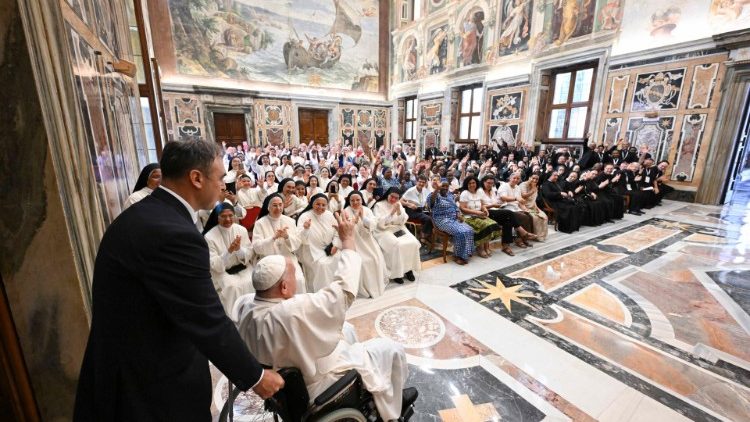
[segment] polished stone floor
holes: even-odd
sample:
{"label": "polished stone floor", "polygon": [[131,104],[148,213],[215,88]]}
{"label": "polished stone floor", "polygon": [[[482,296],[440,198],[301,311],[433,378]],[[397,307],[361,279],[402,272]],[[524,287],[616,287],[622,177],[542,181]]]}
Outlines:
{"label": "polished stone floor", "polygon": [[[391,287],[378,299],[357,299],[348,315],[361,340],[381,336],[403,343],[410,363],[409,383],[421,390],[413,421],[518,421],[567,420],[640,421],[717,420],[750,421],[750,245],[750,203],[744,197],[723,208],[668,201],[641,217],[628,216],[617,223],[583,230],[574,234],[552,233],[548,240],[509,257],[497,251],[490,259],[474,258],[469,265],[443,264],[441,257],[425,261],[417,282]],[[237,401],[237,420],[251,420],[247,406],[256,400],[249,393]],[[218,410],[226,395],[226,379],[216,375],[215,405]]]}

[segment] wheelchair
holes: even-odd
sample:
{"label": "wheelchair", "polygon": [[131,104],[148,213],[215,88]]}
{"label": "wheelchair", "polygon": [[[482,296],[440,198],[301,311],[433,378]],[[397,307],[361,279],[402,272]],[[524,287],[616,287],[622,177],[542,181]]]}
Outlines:
{"label": "wheelchair", "polygon": [[[282,368],[278,372],[285,382],[285,386],[272,397],[264,401],[264,409],[273,415],[273,420],[287,422],[383,422],[379,415],[372,396],[364,387],[359,373],[353,369],[349,370],[346,374],[323,392],[310,404],[309,396],[301,372],[296,368]],[[230,384],[230,392],[219,416],[219,422],[232,422],[234,401],[241,391]],[[407,422],[414,413],[413,404],[417,396],[416,389],[405,389],[404,408],[399,421]]]}

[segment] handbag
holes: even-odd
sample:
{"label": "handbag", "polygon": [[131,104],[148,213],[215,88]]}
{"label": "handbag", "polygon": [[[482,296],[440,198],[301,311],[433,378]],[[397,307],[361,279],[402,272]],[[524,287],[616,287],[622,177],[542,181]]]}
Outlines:
{"label": "handbag", "polygon": [[247,268],[244,264],[238,264],[234,266],[233,266],[228,269],[226,269],[226,273],[233,275],[238,273],[242,271]]}

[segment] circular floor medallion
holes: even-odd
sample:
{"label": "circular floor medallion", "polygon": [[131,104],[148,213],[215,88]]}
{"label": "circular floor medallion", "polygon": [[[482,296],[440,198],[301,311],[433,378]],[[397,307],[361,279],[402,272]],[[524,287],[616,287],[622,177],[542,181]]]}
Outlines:
{"label": "circular floor medallion", "polygon": [[401,344],[406,348],[423,348],[435,345],[445,336],[445,326],[441,318],[431,311],[422,308],[411,306],[396,306],[388,309],[379,314],[375,321],[375,327],[378,334],[382,337],[388,338]]}

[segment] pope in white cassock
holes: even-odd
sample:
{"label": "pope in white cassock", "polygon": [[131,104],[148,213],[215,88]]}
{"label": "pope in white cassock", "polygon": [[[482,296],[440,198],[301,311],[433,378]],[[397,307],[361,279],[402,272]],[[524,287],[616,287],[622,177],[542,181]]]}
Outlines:
{"label": "pope in white cassock", "polygon": [[402,407],[402,390],[408,371],[405,353],[402,346],[388,339],[380,338],[357,342],[350,325],[345,329],[346,312],[355,299],[360,278],[361,260],[355,249],[353,224],[346,215],[337,219],[337,229],[342,246],[335,275],[329,284],[317,292],[295,295],[297,284],[294,275],[294,265],[288,257],[270,256],[258,261],[253,274],[253,285],[257,292],[253,301],[240,308],[240,334],[259,362],[274,368],[293,367],[301,369],[311,401],[351,369],[356,369],[361,376],[366,389],[371,392],[381,418],[385,421],[399,419]]}

